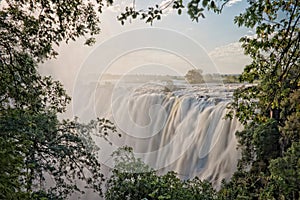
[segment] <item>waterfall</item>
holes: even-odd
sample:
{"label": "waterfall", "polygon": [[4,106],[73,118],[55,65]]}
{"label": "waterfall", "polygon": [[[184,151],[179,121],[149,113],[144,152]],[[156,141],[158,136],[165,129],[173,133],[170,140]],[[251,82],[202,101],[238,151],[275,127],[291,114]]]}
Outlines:
{"label": "waterfall", "polygon": [[[113,90],[111,94],[107,96],[108,86],[103,86],[99,88],[95,95],[97,100],[95,108],[97,113],[101,116],[105,113],[108,118],[113,121],[122,135],[121,139],[112,138],[114,150],[120,146],[127,145],[133,147],[136,156],[142,158],[145,163],[149,165],[160,173],[165,173],[171,170],[176,171],[182,179],[192,178],[196,176],[211,181],[214,187],[218,189],[223,179],[229,179],[237,168],[237,162],[240,154],[237,150],[237,141],[235,137],[235,132],[242,129],[241,124],[235,119],[225,119],[225,116],[228,111],[227,106],[231,100],[234,87],[221,85],[208,86],[208,85],[181,86],[171,89],[165,85],[161,84],[145,84],[138,87],[131,86],[126,88],[122,87]],[[104,151],[103,155],[108,155],[109,150]],[[102,106],[105,101],[107,106]],[[104,93],[107,95],[100,95]]]}

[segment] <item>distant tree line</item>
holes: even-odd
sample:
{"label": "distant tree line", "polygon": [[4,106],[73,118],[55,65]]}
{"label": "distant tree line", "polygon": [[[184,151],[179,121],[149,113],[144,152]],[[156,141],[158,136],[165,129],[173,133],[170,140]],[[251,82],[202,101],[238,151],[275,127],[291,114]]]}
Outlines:
{"label": "distant tree line", "polygon": [[191,84],[211,83],[217,82],[218,83],[240,83],[239,78],[240,75],[234,75],[220,74],[214,73],[216,74],[203,74],[203,71],[200,69],[192,69],[188,71],[184,77],[187,82]]}

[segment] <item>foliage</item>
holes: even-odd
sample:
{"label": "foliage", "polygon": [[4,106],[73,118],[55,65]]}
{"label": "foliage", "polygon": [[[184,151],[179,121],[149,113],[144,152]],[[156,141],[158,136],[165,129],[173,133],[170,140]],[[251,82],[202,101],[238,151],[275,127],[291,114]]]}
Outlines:
{"label": "foliage", "polygon": [[92,44],[94,40],[93,36],[99,33],[99,18],[97,17],[97,13],[101,13],[105,2],[109,5],[113,2],[110,0],[93,2],[95,1],[83,1],[79,0],[69,1],[58,1],[52,0],[48,1],[38,0],[23,0],[19,1],[15,0],[6,0],[1,4],[3,5],[0,12],[0,31],[1,39],[0,43],[1,49],[1,59],[7,61],[11,56],[17,52],[30,54],[34,59],[41,60],[57,55],[53,47],[53,44],[59,45],[60,42],[65,41],[74,40],[79,37],[84,36],[90,36],[86,41],[87,44]]}
{"label": "foliage", "polygon": [[[112,0],[102,1],[72,1],[12,0],[5,3],[0,12],[0,143],[1,147],[0,156],[0,199],[58,199],[65,198],[74,191],[80,191],[75,181],[79,179],[85,181],[88,187],[92,188],[101,194],[101,184],[103,180],[96,154],[96,149],[90,135],[92,131],[105,138],[107,133],[114,130],[114,126],[106,120],[98,119],[87,124],[81,124],[76,120],[59,121],[56,114],[64,112],[69,99],[59,82],[53,80],[49,77],[41,77],[37,70],[37,63],[56,56],[54,44],[58,45],[63,41],[74,40],[79,37],[89,35],[86,44],[92,44],[94,40],[93,36],[99,32],[97,13],[101,12],[104,3],[111,4]],[[300,72],[299,67],[300,47],[300,8],[298,0],[262,0],[250,1],[247,9],[234,20],[239,25],[256,29],[256,35],[243,37],[241,41],[246,54],[252,58],[252,63],[245,68],[240,80],[251,84],[236,90],[232,106],[238,119],[245,125],[245,130],[237,134],[242,152],[242,158],[239,164],[239,171],[235,173],[231,181],[225,184],[218,194],[219,199],[299,199],[299,128]],[[161,176],[133,156],[131,149],[122,149],[117,153],[116,168],[107,184],[106,199],[216,199],[216,193],[207,182],[198,180],[180,181],[174,172]],[[203,17],[205,9],[220,13],[228,0],[191,0],[187,2],[180,0],[171,0],[144,10],[137,10],[133,1],[133,7],[127,7],[118,19],[124,24],[125,20],[140,18],[150,24],[161,18],[163,11],[171,7],[181,14],[184,8],[193,21]],[[55,181],[51,188],[44,188],[48,176]],[[204,81],[200,71],[200,76],[196,79]]]}
{"label": "foliage", "polygon": [[[1,1],[0,20],[0,133],[1,150],[0,155],[1,172],[0,179],[0,199],[63,199],[75,191],[80,191],[84,188],[77,188],[77,181],[84,181],[87,187],[93,189],[101,195],[101,184],[103,180],[103,176],[100,171],[100,165],[96,154],[97,150],[91,138],[92,133],[105,138],[108,133],[116,131],[114,127],[108,120],[98,119],[87,124],[81,124],[76,119],[72,121],[68,120],[59,121],[57,115],[65,111],[70,98],[66,93],[61,84],[50,77],[42,77],[37,70],[37,63],[53,57],[58,54],[54,49],[54,45],[58,45],[63,41],[73,40],[82,36],[92,36],[100,32],[97,14],[104,5],[104,1],[55,1],[27,0],[17,1]],[[90,44],[95,40],[89,37],[85,43]],[[106,3],[111,4],[111,0]]]}
{"label": "foliage", "polygon": [[239,83],[239,78],[238,80],[239,76],[240,75],[223,75],[222,78],[222,82],[226,84],[227,83]]}
{"label": "foliage", "polygon": [[[98,150],[94,144],[90,134],[94,129],[100,132],[95,134],[102,136],[104,127],[109,124],[103,118],[96,121],[92,121],[88,124],[81,124],[76,121],[65,121],[59,122],[56,115],[52,113],[31,113],[27,111],[16,109],[10,109],[5,112],[0,118],[1,139],[10,140],[15,142],[18,149],[13,152],[12,156],[22,157],[24,159],[19,161],[22,167],[18,176],[20,184],[29,192],[40,190],[46,190],[45,183],[53,182],[47,191],[51,193],[55,194],[61,198],[65,198],[74,190],[79,190],[76,185],[76,180],[82,180],[87,182],[89,187],[94,189],[101,194],[101,190],[100,186],[104,176],[100,172],[100,164],[95,154]],[[11,165],[12,163],[3,159]]]}
{"label": "foliage", "polygon": [[248,86],[240,88],[235,92],[232,107],[236,110],[235,114],[245,126],[244,131],[237,133],[242,154],[242,158],[239,163],[239,170],[229,183],[224,184],[224,187],[220,193],[225,195],[225,199],[299,199],[299,166],[299,135],[300,131],[299,122],[299,87],[300,79],[299,62],[300,30],[299,26],[300,14],[299,1],[295,0],[288,1],[278,0],[273,1],[249,1],[249,6],[244,13],[235,18],[235,22],[240,26],[255,28],[257,34],[251,37],[247,36],[241,39],[245,53],[253,59],[252,63],[245,68],[243,73],[240,77],[240,81],[250,83]]}
{"label": "foliage", "polygon": [[300,195],[300,188],[299,184],[300,180],[300,142],[298,141],[299,142],[294,142],[284,155],[283,157],[278,158],[271,161],[269,168],[271,173],[271,177],[272,179],[276,184],[277,188],[271,188],[275,194],[274,198],[277,199],[299,199]]}
{"label": "foliage", "polygon": [[[300,133],[299,120],[300,114],[299,110],[300,94],[300,72],[299,68],[300,54],[300,2],[296,0],[276,0],[272,1],[266,0],[249,1],[246,10],[234,19],[237,25],[255,29],[256,33],[254,36],[244,36],[240,41],[245,51],[252,59],[252,63],[246,66],[239,81],[249,83],[235,91],[233,104],[229,107],[233,110],[228,115],[236,115],[245,128],[244,131],[238,132],[239,147],[242,151],[242,158],[239,163],[239,170],[228,183],[224,183],[224,188],[218,193],[220,199],[299,199],[298,179],[299,173],[298,149]],[[205,9],[220,13],[225,5],[230,1],[192,0],[186,2],[176,1],[166,1],[159,5],[135,13],[135,18],[140,14],[145,21],[153,24],[154,20],[159,19],[164,10],[171,6],[181,14],[183,9],[187,7],[187,12],[194,21],[202,17]],[[122,23],[133,15],[126,10],[119,19]]]}
{"label": "foliage", "polygon": [[[294,139],[281,131],[277,133],[283,127],[290,126],[291,120],[294,120],[293,116],[298,115],[297,106],[290,103],[289,99],[298,92],[300,78],[299,63],[300,30],[299,26],[300,12],[298,1],[287,1],[278,0],[276,1],[263,1],[249,2],[250,6],[247,9],[245,13],[241,14],[235,20],[238,25],[243,25],[249,27],[255,27],[257,36],[251,37],[243,37],[241,40],[246,53],[253,59],[252,63],[246,67],[240,79],[247,82],[252,83],[257,79],[259,82],[248,87],[239,89],[235,94],[235,101],[232,107],[237,110],[236,114],[240,121],[246,125],[246,130],[249,134],[246,136],[239,134],[240,138],[248,138],[253,144],[256,137],[255,134],[265,139],[255,142],[261,146],[271,146],[267,144],[272,139],[274,146],[270,150],[281,153],[277,156],[280,156],[290,146],[292,142],[300,140],[295,135],[299,134],[299,129],[294,131],[298,132],[293,135]],[[254,129],[258,126],[267,126],[271,118],[276,119],[276,130],[270,130],[268,134],[264,131],[259,133],[248,131]],[[258,156],[262,153],[263,149],[252,146],[249,151],[255,151],[255,155]],[[274,158],[272,154],[267,154],[269,159]],[[242,140],[240,145],[246,145]],[[277,148],[280,142],[280,149]]]}
{"label": "foliage", "polygon": [[[234,21],[239,25],[243,25],[249,27],[255,27],[256,31],[256,36],[250,37],[243,37],[241,40],[246,53],[253,59],[252,63],[246,67],[240,79],[247,82],[251,83],[258,78],[259,83],[248,88],[244,88],[237,91],[236,96],[235,108],[239,108],[243,107],[247,109],[249,113],[245,119],[243,110],[238,111],[238,116],[245,125],[250,120],[256,122],[262,122],[271,116],[277,119],[281,126],[287,120],[286,117],[292,113],[288,106],[281,105],[288,96],[299,88],[298,84],[300,80],[299,62],[300,50],[299,52],[300,38],[299,18],[300,19],[299,1],[287,1],[278,0],[274,1],[251,1],[249,7],[246,12],[237,17]],[[255,104],[251,103],[251,99],[255,99],[259,100]],[[244,101],[237,101],[242,98]],[[259,109],[259,113],[254,111]]]}
{"label": "foliage", "polygon": [[[259,171],[264,171],[270,160],[279,156],[280,154],[280,146],[279,142],[280,134],[277,125],[277,120],[271,119],[265,123],[257,125],[236,133],[239,143],[239,148],[242,149],[242,156],[240,164],[242,169],[244,165],[247,168],[249,164],[258,165],[259,163]],[[254,166],[252,170],[258,170]]]}
{"label": "foliage", "polygon": [[222,189],[218,193],[219,200],[220,199],[274,199],[278,200],[291,199],[298,200],[300,196],[299,192],[300,170],[300,162],[299,158],[300,148],[299,142],[295,142],[288,150],[283,157],[279,157],[275,159],[271,160],[267,170],[268,174],[264,172],[256,173],[252,171],[250,172],[240,170],[234,174],[230,182],[224,183]]}
{"label": "foliage", "polygon": [[0,183],[0,199],[26,199],[26,193],[21,190],[21,184],[18,180],[19,174],[21,173],[23,161],[22,156],[16,153],[19,149],[16,143],[11,139],[4,140],[6,139],[2,137],[0,137],[0,143],[1,147],[0,154],[0,171],[1,169],[0,178],[1,182]]}
{"label": "foliage", "polygon": [[197,178],[186,181],[181,181],[175,172],[168,172],[167,174],[160,176],[152,169],[140,160],[135,158],[132,152],[132,149],[128,147],[122,147],[112,154],[116,163],[112,176],[107,183],[107,190],[105,196],[107,200],[114,199],[112,200],[137,199],[146,199],[151,200],[157,199],[161,200],[166,199],[176,199],[180,200],[187,199],[208,199],[208,200],[217,198],[215,192],[212,188],[211,184],[206,181],[202,181]]}
{"label": "foliage", "polygon": [[192,0],[185,2],[182,0],[169,0],[163,1],[159,4],[155,4],[154,6],[149,6],[148,9],[136,9],[136,0],[133,0],[132,6],[127,6],[124,12],[121,13],[118,18],[122,25],[124,25],[125,21],[130,19],[131,20],[139,19],[151,24],[156,20],[160,20],[165,10],[171,8],[178,11],[177,12],[180,16],[185,9],[190,18],[194,21],[194,20],[198,22],[199,18],[205,18],[204,13],[205,9],[217,13],[221,13],[224,7],[230,0]]}
{"label": "foliage", "polygon": [[126,146],[118,148],[116,151],[115,150],[111,156],[112,156],[115,164],[114,169],[120,172],[129,173],[140,173],[153,171],[150,167],[143,162],[140,158],[136,158],[134,155],[133,150],[131,147]]}
{"label": "foliage", "polygon": [[0,88],[0,100],[1,104],[0,111],[4,111],[10,108],[24,109],[29,110],[36,112],[40,110],[46,109],[52,112],[61,112],[65,111],[65,106],[69,103],[70,99],[66,94],[61,84],[57,81],[53,81],[51,77],[43,77],[38,74],[36,64],[32,58],[26,54],[16,53],[11,55],[8,62],[5,61],[6,55],[3,56],[4,58],[0,60],[1,71]]}
{"label": "foliage", "polygon": [[281,106],[287,109],[287,113],[285,123],[280,127],[279,128],[282,134],[282,140],[281,142],[287,146],[288,146],[294,141],[299,141],[300,139],[300,103],[299,105],[300,99],[300,89],[297,89],[297,90],[291,93],[290,93],[289,97],[284,99],[281,103]]}
{"label": "foliage", "polygon": [[237,200],[245,199],[249,200],[254,199],[261,199],[260,195],[264,190],[264,183],[266,183],[266,178],[264,174],[258,174],[260,175],[244,172],[246,171],[239,171],[234,174],[232,178],[228,183],[224,183],[221,189],[218,193],[218,198],[221,200],[232,200],[239,199]]}
{"label": "foliage", "polygon": [[185,78],[188,82],[188,83],[192,84],[196,84],[203,83],[204,81],[202,74],[202,70],[200,69],[193,69],[191,70],[190,70],[186,73]]}

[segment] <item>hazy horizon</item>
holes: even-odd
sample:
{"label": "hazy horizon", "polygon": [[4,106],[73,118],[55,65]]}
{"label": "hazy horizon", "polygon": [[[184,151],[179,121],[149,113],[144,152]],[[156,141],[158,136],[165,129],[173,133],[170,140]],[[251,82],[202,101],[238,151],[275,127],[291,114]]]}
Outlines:
{"label": "hazy horizon", "polygon": [[[101,21],[101,32],[97,37],[97,43],[91,47],[83,46],[84,40],[83,38],[75,42],[63,43],[57,48],[59,56],[40,65],[39,71],[45,75],[51,75],[56,79],[62,82],[69,93],[73,92],[74,85],[78,81],[78,77],[86,77],[79,74],[94,74],[94,79],[98,79],[103,73],[120,74],[136,73],[141,74],[154,74],[183,76],[190,69],[197,68],[201,68],[204,74],[208,73],[229,74],[238,74],[242,73],[244,66],[250,63],[250,58],[245,56],[239,42],[240,37],[247,35],[254,35],[252,30],[244,28],[239,28],[233,22],[234,17],[245,9],[247,2],[236,0],[231,0],[220,15],[212,13],[206,13],[206,19],[200,19],[198,23],[194,22],[185,14],[178,16],[176,12],[172,10],[167,11],[160,21],[155,21],[152,26],[140,20],[131,22],[127,21],[123,27],[117,19],[117,17],[131,1],[125,1],[117,2],[112,6],[104,9],[104,12],[100,15]],[[147,7],[147,2],[139,2],[138,7]]]}

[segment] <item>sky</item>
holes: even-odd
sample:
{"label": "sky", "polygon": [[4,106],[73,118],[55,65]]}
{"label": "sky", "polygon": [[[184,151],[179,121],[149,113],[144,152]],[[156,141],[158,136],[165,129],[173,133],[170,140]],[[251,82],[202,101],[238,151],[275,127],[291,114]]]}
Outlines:
{"label": "sky", "polygon": [[[205,19],[200,19],[198,23],[191,20],[186,14],[178,15],[171,9],[166,11],[160,21],[155,21],[152,26],[140,20],[130,22],[128,21],[122,26],[117,17],[127,4],[129,6],[131,1],[115,1],[115,5],[105,9],[100,17],[101,21],[101,32],[97,37],[97,43],[91,47],[83,46],[85,39],[79,39],[75,42],[60,45],[57,49],[59,53],[57,59],[51,60],[41,64],[40,69],[43,74],[50,74],[56,79],[60,80],[71,93],[77,79],[99,79],[103,73],[120,74],[141,74],[174,75],[184,75],[189,69],[196,68],[200,68],[206,73],[237,74],[241,73],[245,65],[249,63],[250,59],[244,55],[242,50],[238,41],[242,36],[249,35],[253,35],[253,31],[249,29],[237,27],[233,22],[234,17],[243,11],[247,5],[247,1],[237,0],[231,0],[224,9],[221,15],[210,13],[206,13]],[[146,8],[145,1],[136,1],[138,8]],[[155,0],[150,2],[155,4]]]}

